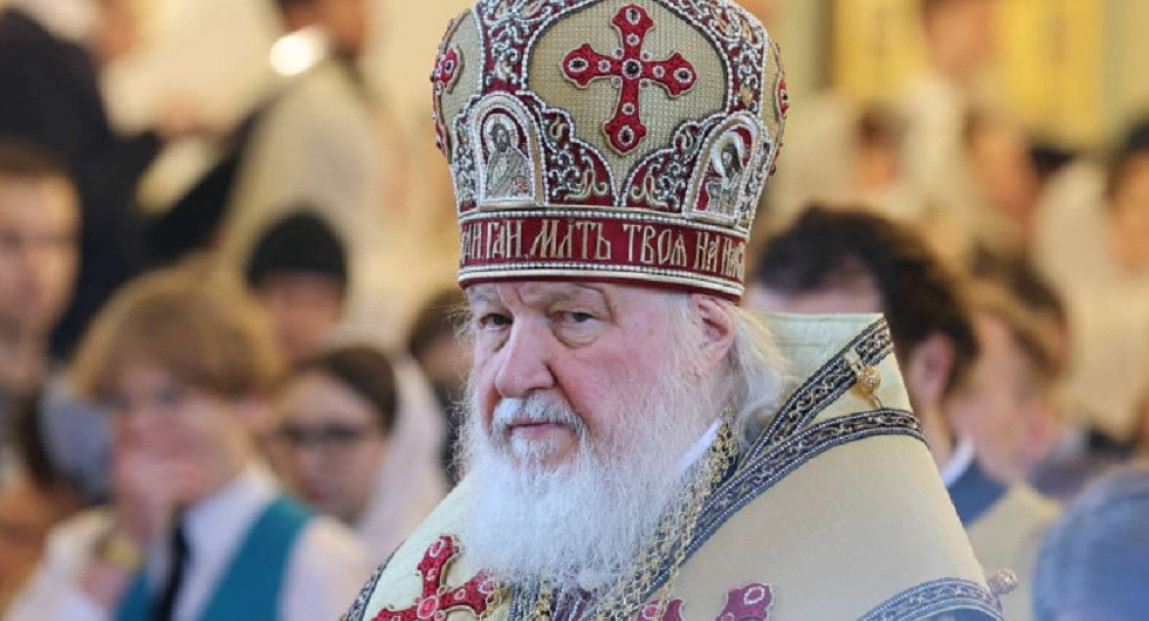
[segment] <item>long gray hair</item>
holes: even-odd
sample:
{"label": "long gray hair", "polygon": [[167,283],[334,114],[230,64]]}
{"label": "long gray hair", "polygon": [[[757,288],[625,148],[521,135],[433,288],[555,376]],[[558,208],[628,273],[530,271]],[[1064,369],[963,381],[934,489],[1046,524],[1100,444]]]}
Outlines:
{"label": "long gray hair", "polygon": [[[743,443],[751,442],[772,417],[792,380],[787,363],[762,317],[725,300],[718,300],[734,317],[734,339],[726,359],[727,372],[726,385],[727,396],[726,404],[734,413],[735,436]],[[689,294],[677,294],[673,302],[679,308],[673,319],[681,325],[693,324],[689,302]]]}

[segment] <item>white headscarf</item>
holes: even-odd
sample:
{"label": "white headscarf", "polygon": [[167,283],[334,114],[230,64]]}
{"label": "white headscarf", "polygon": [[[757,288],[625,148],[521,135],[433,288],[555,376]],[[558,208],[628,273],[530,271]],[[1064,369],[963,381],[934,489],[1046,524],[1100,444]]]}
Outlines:
{"label": "white headscarf", "polygon": [[427,380],[415,361],[399,352],[391,352],[398,387],[399,401],[395,427],[371,503],[355,527],[356,532],[369,547],[373,563],[381,563],[426,518],[447,492],[447,484],[440,460],[440,453],[445,432],[444,416]]}
{"label": "white headscarf", "polygon": [[78,44],[84,45],[90,40],[99,23],[99,8],[96,0],[9,0],[8,7],[17,8],[30,16],[56,37]]}

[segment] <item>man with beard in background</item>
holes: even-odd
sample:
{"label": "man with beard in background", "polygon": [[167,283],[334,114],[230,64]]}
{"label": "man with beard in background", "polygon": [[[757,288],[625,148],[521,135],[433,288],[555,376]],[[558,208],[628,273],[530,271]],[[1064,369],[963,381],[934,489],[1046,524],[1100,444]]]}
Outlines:
{"label": "man with beard in background", "polygon": [[[346,620],[554,620],[1001,619],[995,592],[1010,586],[982,576],[908,406],[888,330],[879,316],[759,318],[740,310],[749,222],[707,209],[705,183],[723,146],[737,141],[749,158],[737,195],[736,214],[756,204],[779,146],[787,99],[776,50],[758,21],[736,5],[720,0],[536,0],[528,3],[482,0],[449,26],[433,76],[437,129],[454,175],[462,241],[460,279],[470,306],[474,359],[464,431],[464,477],[456,489],[373,577],[346,616]],[[488,199],[481,190],[487,164],[479,155],[496,114],[515,119],[528,138],[524,152],[535,182],[525,197]]]}

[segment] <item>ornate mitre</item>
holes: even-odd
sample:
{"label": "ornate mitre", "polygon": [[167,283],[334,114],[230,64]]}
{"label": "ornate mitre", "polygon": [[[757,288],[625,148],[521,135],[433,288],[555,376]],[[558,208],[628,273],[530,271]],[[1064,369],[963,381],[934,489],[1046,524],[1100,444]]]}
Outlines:
{"label": "ornate mitre", "polygon": [[720,0],[482,0],[450,25],[433,72],[435,119],[441,147],[450,163],[462,232],[460,281],[464,286],[485,280],[513,278],[587,278],[666,285],[739,298],[743,291],[746,243],[761,193],[778,154],[788,98],[776,48],[757,19],[736,5]]}

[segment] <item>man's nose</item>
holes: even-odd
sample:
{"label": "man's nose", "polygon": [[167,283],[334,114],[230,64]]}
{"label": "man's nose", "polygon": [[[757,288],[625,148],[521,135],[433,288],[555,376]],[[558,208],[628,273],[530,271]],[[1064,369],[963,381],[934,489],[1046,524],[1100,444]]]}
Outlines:
{"label": "man's nose", "polygon": [[496,378],[496,388],[502,398],[525,398],[534,391],[552,388],[556,383],[550,367],[550,358],[554,343],[553,338],[545,328],[522,320],[513,325],[509,339],[500,352],[499,366]]}

